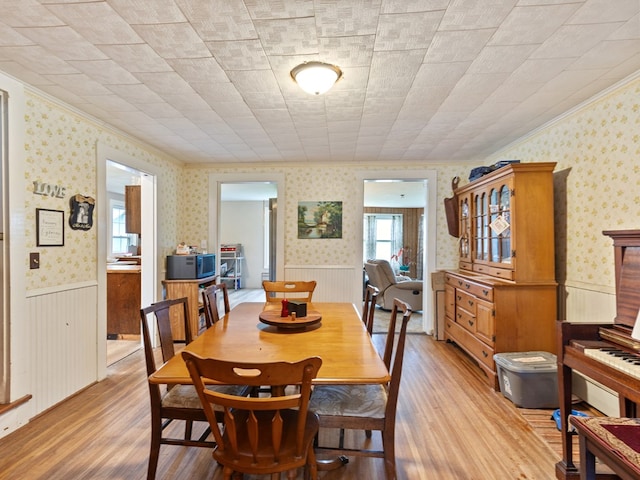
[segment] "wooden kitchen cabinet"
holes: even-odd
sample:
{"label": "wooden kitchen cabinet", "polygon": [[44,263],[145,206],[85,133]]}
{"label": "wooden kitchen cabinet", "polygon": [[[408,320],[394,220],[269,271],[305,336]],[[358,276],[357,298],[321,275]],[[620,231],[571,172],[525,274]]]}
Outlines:
{"label": "wooden kitchen cabinet", "polygon": [[555,324],[557,317],[557,285],[555,279],[553,196],[553,172],[555,162],[514,164],[503,167],[456,190],[459,206],[460,249],[458,270],[445,271],[445,338],[461,347],[475,360],[486,375],[487,383],[496,389],[500,388],[493,356],[497,353],[540,350],[555,353]]}
{"label": "wooden kitchen cabinet", "polygon": [[[215,284],[217,276],[204,277],[206,278],[194,279],[162,280],[165,291],[165,299],[174,299],[186,297],[188,301],[188,309],[189,323],[193,339],[197,336],[200,329],[200,323],[202,300],[201,289],[209,285]],[[184,323],[182,317],[182,313],[176,310],[171,311],[171,323],[172,333],[174,340],[185,340]]]}
{"label": "wooden kitchen cabinet", "polygon": [[127,233],[141,234],[141,189],[140,185],[129,185],[125,187],[125,229]]}
{"label": "wooden kitchen cabinet", "polygon": [[107,265],[107,332],[108,336],[131,335],[140,335],[141,331],[140,324],[141,294],[141,267],[137,265]]}

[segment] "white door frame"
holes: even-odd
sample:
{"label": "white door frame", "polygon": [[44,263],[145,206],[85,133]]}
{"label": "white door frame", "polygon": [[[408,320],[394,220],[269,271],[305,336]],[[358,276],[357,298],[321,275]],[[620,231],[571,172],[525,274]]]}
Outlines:
{"label": "white door frame", "polygon": [[141,305],[148,305],[156,301],[160,296],[157,260],[157,179],[159,172],[157,167],[145,161],[131,157],[121,151],[98,142],[97,147],[97,215],[98,241],[97,258],[98,300],[97,311],[97,337],[98,379],[106,378],[106,337],[107,333],[106,316],[106,291],[107,225],[109,220],[106,187],[106,163],[108,159],[141,172],[141,203],[144,207],[144,213],[141,217],[141,250],[142,254],[141,293]]}
{"label": "white door frame", "polygon": [[284,265],[285,239],[284,235],[285,217],[284,213],[285,197],[285,177],[283,173],[243,173],[221,174],[210,173],[209,178],[209,238],[206,245],[212,245],[216,254],[216,269],[218,273],[220,266],[219,250],[220,246],[220,233],[223,227],[220,223],[221,195],[222,184],[229,183],[246,183],[267,182],[276,183],[277,197],[280,212],[276,219],[276,278],[284,278]]}
{"label": "white door frame", "polygon": [[[358,194],[362,201],[357,205],[356,217],[362,219],[364,214],[364,181],[369,180],[383,180],[388,179],[393,180],[416,181],[424,180],[426,182],[424,215],[425,221],[423,271],[424,276],[423,283],[423,330],[431,335],[434,330],[434,313],[433,296],[430,292],[430,274],[436,270],[436,232],[437,174],[436,170],[426,170],[386,171],[356,171]],[[362,282],[362,272],[363,244],[361,240],[357,246],[353,265],[358,277],[357,281]],[[356,292],[361,296],[361,290]],[[356,304],[361,304],[360,298]],[[365,232],[361,232],[361,239]],[[361,220],[360,225],[364,225]]]}

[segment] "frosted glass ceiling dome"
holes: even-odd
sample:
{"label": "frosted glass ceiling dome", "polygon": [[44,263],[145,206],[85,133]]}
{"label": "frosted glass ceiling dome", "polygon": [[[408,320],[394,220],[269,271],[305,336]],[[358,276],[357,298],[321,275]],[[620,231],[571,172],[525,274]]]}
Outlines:
{"label": "frosted glass ceiling dome", "polygon": [[297,66],[291,70],[291,76],[304,92],[314,95],[319,95],[325,93],[332,88],[335,83],[342,77],[342,71],[336,66],[321,62],[315,61],[307,62]]}

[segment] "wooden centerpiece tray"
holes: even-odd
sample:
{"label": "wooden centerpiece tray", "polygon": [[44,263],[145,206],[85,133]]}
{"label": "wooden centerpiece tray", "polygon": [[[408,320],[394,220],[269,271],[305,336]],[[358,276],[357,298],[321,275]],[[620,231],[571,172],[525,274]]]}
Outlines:
{"label": "wooden centerpiece tray", "polygon": [[291,316],[282,317],[279,310],[267,310],[260,312],[259,317],[260,321],[263,323],[285,329],[300,329],[312,325],[314,325],[320,322],[322,318],[319,312],[312,311],[308,311],[306,317],[296,317],[293,320]]}

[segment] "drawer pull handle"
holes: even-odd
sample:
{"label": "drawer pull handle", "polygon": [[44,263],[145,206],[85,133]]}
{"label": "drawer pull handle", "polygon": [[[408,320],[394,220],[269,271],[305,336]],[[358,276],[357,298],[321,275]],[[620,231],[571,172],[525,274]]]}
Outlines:
{"label": "drawer pull handle", "polygon": [[482,352],[483,355],[486,359],[488,356],[487,352],[483,351]]}
{"label": "drawer pull handle", "polygon": [[469,289],[471,285],[468,283],[466,283],[465,286],[465,288]]}
{"label": "drawer pull handle", "polygon": [[484,288],[482,292],[484,296],[488,296],[489,292],[489,291],[485,289]]}
{"label": "drawer pull handle", "polygon": [[473,326],[474,324],[474,322],[470,320],[468,322],[469,326]]}
{"label": "drawer pull handle", "polygon": [[474,304],[474,302],[470,300],[468,302],[469,306],[471,306],[471,308]]}
{"label": "drawer pull handle", "polygon": [[458,301],[462,301],[461,300],[462,297],[460,295],[456,295],[458,296],[456,297]]}

